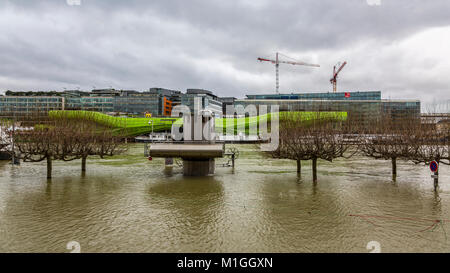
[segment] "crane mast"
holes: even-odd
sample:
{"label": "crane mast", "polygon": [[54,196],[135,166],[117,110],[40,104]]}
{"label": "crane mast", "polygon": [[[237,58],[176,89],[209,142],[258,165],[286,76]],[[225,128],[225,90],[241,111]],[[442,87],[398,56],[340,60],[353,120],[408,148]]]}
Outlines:
{"label": "crane mast", "polygon": [[262,62],[263,61],[272,62],[270,63],[275,64],[276,80],[276,93],[279,94],[279,64],[281,63],[295,65],[300,65],[316,67],[320,67],[320,65],[316,64],[311,64],[303,62],[297,61],[296,62],[290,61],[280,61],[279,56],[280,53],[276,52],[276,56],[275,60],[264,58],[258,58],[256,59]]}
{"label": "crane mast", "polygon": [[[333,67],[333,74],[331,79],[330,80],[333,86],[333,92],[336,93],[337,89],[337,78],[339,74],[344,67],[347,63],[345,60],[342,64],[339,63]],[[339,65],[339,67],[336,71],[336,69]]]}
{"label": "crane mast", "polygon": [[276,52],[276,65],[275,63],[276,71],[276,93],[279,94],[279,54],[280,53]]}

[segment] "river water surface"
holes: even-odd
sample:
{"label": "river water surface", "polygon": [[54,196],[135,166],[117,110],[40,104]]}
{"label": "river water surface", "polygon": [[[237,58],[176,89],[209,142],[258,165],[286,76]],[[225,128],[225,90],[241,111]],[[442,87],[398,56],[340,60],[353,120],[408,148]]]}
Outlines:
{"label": "river water surface", "polygon": [[[390,161],[374,160],[362,157],[337,160],[333,163],[318,161],[318,184],[311,183],[311,164],[303,162],[302,177],[297,177],[295,161],[265,159],[253,145],[235,145],[241,151],[236,168],[220,167],[224,159],[217,160],[216,176],[193,178],[183,177],[179,167],[165,172],[163,159],[147,160],[143,155],[143,144],[130,144],[128,153],[107,160],[88,159],[87,173],[82,177],[79,161],[54,163],[53,179],[49,183],[46,178],[46,163],[22,163],[19,167],[0,160],[0,252],[70,252],[65,247],[70,240],[79,242],[82,252],[369,252],[366,247],[369,241],[378,241],[382,252],[450,252],[450,169],[447,165],[440,168],[440,191],[435,195],[428,167],[399,161],[397,182],[393,182],[390,175]],[[437,223],[433,220],[445,220]]]}

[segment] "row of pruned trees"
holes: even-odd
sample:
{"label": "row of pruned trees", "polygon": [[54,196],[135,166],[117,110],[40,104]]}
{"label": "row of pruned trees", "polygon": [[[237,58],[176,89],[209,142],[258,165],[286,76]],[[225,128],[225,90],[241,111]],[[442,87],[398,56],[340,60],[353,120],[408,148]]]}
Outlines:
{"label": "row of pruned trees", "polygon": [[86,161],[89,156],[98,156],[102,158],[121,153],[126,149],[123,143],[123,132],[119,132],[104,126],[100,126],[91,119],[85,117],[81,118],[60,116],[56,116],[41,122],[34,120],[34,126],[27,128],[17,128],[13,131],[9,128],[7,134],[8,139],[4,142],[14,143],[14,154],[25,162],[36,162],[47,161],[47,178],[52,178],[52,162],[56,160],[69,161],[81,159],[81,170],[84,174],[86,170]]}
{"label": "row of pruned trees", "polygon": [[375,123],[370,134],[361,138],[361,143],[357,146],[363,155],[377,159],[391,160],[393,180],[397,175],[397,160],[411,161],[416,164],[429,164],[432,160],[440,164],[450,165],[449,143],[450,139],[450,130],[447,129],[443,130],[429,124],[422,124],[419,119],[404,118],[406,119],[393,120],[389,118],[384,118]]}
{"label": "row of pruned trees", "polygon": [[280,121],[279,136],[279,145],[277,149],[267,153],[274,158],[281,158],[295,160],[297,163],[297,173],[301,174],[301,161],[312,160],[313,181],[317,181],[317,164],[318,158],[332,162],[335,158],[344,157],[348,157],[352,155],[348,152],[350,147],[343,140],[343,136],[345,132],[347,124],[340,122],[330,122],[330,120],[321,118],[319,116],[315,119],[306,121],[302,121],[298,114],[287,115]]}
{"label": "row of pruned trees", "polygon": [[417,164],[423,163],[428,164],[434,160],[441,164],[450,164],[449,149],[450,134],[449,130],[443,130],[427,125],[421,124],[419,119],[398,119],[394,121],[388,117],[377,120],[368,125],[356,122],[336,121],[319,118],[305,122],[294,116],[298,114],[292,114],[290,118],[280,119],[279,136],[279,146],[275,151],[267,152],[270,157],[297,160],[297,172],[301,173],[301,160],[312,160],[313,181],[317,181],[317,160],[322,159],[330,162],[337,158],[348,158],[356,154],[360,154],[377,159],[391,160],[393,177],[395,180],[397,173],[397,160],[404,160],[411,161]]}

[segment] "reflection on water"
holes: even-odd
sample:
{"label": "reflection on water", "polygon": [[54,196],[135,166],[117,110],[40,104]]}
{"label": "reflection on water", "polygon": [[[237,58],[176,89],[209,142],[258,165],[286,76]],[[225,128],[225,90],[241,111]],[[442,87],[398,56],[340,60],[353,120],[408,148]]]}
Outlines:
{"label": "reflection on water", "polygon": [[[149,161],[142,157],[143,146],[135,143],[127,154],[107,160],[89,159],[87,175],[81,175],[79,162],[56,163],[54,167],[54,179],[47,183],[45,163],[25,163],[14,167],[5,162],[0,162],[0,252],[68,252],[65,245],[70,241],[80,242],[82,252],[367,252],[366,246],[369,241],[379,241],[383,252],[446,252],[450,250],[447,234],[450,230],[449,194],[450,168],[441,165],[440,192],[434,193],[429,168],[403,162],[398,163],[399,174],[395,182],[390,178],[390,162],[357,158],[332,162],[319,162],[319,183],[311,183],[310,163],[303,162],[301,178],[296,173],[295,161],[264,159],[253,146],[240,145],[241,154],[236,169],[217,167],[214,177],[184,178],[179,167],[164,171],[163,159]],[[444,220],[436,224],[432,221],[437,219]]]}

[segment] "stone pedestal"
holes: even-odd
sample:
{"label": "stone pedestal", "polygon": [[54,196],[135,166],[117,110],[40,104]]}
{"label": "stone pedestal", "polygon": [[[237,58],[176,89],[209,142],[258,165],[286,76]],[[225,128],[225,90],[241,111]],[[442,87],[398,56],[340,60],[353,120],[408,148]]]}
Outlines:
{"label": "stone pedestal", "polygon": [[210,158],[212,159],[199,159],[193,160],[183,159],[183,174],[186,176],[200,176],[213,175],[215,170],[215,162],[214,158]]}

